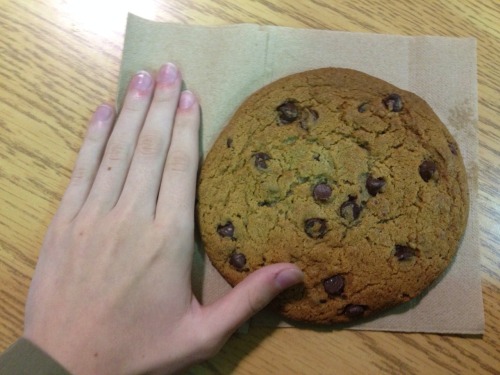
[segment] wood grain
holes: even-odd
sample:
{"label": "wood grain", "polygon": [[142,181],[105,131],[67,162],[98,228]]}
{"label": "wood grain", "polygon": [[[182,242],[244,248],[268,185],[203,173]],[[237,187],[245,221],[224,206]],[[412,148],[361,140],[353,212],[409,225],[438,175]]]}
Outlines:
{"label": "wood grain", "polygon": [[22,332],[24,303],[45,231],[64,191],[91,112],[99,104],[115,97],[127,11],[155,20],[204,25],[215,25],[246,22],[286,26],[409,35],[473,36],[478,42],[479,124],[479,214],[481,237],[483,292],[487,332],[481,337],[472,337],[395,333],[312,330],[254,328],[246,335],[233,337],[215,358],[192,369],[192,374],[334,374],[500,374],[500,110],[498,105],[500,81],[500,3],[494,0],[432,1],[421,0],[403,1],[361,0],[356,2],[319,0],[303,1],[260,0],[256,1],[192,0],[123,2],[62,0],[30,1],[0,0],[0,344],[0,350],[6,349]]}

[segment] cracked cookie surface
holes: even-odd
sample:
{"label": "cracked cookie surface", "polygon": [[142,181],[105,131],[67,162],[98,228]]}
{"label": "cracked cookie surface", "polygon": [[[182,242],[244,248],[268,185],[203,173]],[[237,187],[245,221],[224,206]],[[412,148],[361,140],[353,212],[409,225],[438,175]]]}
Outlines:
{"label": "cracked cookie surface", "polygon": [[295,74],[274,82],[251,95],[240,107],[214,143],[202,167],[198,189],[197,217],[205,250],[214,266],[231,285],[235,285],[251,272],[265,265],[281,262],[293,262],[305,272],[304,283],[281,294],[273,303],[286,318],[319,323],[349,322],[413,299],[428,287],[446,269],[456,252],[467,221],[468,201],[466,174],[458,146],[446,128],[428,105],[419,97],[376,78],[354,70],[335,68],[325,68]]}

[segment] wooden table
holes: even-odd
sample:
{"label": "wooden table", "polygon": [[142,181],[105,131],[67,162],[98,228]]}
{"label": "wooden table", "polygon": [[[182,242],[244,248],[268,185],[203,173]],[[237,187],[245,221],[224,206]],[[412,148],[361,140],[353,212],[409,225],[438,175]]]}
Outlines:
{"label": "wooden table", "polygon": [[127,11],[152,20],[208,25],[246,22],[297,27],[410,35],[474,36],[478,41],[479,128],[480,151],[479,198],[484,306],[486,315],[486,331],[482,337],[472,337],[372,332],[339,331],[334,334],[312,330],[254,328],[246,335],[232,338],[215,358],[190,370],[197,374],[500,374],[500,145],[499,89],[500,85],[500,3],[495,0],[430,1],[426,0],[401,1],[365,0],[355,2],[318,0],[303,1],[153,0],[128,1],[54,0],[0,0],[0,326],[0,351],[11,344],[22,332],[24,302],[44,234],[65,188],[91,112],[100,102],[113,100],[116,93]]}

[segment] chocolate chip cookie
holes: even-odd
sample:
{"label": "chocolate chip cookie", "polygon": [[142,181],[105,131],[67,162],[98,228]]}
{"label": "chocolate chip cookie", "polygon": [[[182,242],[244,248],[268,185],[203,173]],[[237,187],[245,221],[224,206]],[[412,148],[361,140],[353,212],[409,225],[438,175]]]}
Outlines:
{"label": "chocolate chip cookie", "polygon": [[455,254],[466,224],[468,212],[468,196],[465,170],[458,146],[444,125],[426,102],[417,96],[369,75],[349,69],[326,68],[294,74],[274,82],[250,96],[239,108],[213,145],[202,167],[199,181],[197,215],[205,250],[214,266],[230,284],[234,285],[259,268],[276,262],[293,262],[305,272],[305,282],[281,294],[273,303],[286,318],[319,323],[350,322],[411,300],[431,285],[449,264]]}

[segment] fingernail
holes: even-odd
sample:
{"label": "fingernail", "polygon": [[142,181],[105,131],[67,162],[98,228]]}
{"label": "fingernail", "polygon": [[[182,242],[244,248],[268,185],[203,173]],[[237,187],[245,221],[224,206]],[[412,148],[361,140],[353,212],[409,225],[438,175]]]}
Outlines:
{"label": "fingernail", "polygon": [[189,109],[196,101],[196,99],[193,93],[188,90],[181,92],[181,96],[179,102],[179,108],[184,109]]}
{"label": "fingernail", "polygon": [[93,120],[95,121],[102,122],[106,121],[110,119],[114,111],[113,110],[109,105],[103,104],[98,107],[94,113]]}
{"label": "fingernail", "polygon": [[132,79],[131,86],[135,89],[139,91],[144,91],[148,90],[151,86],[153,81],[151,76],[148,72],[144,71],[141,71],[134,75]]}
{"label": "fingernail", "polygon": [[275,278],[275,282],[280,289],[285,289],[302,281],[303,281],[304,276],[303,272],[299,270],[294,268],[289,268],[291,269],[286,269],[277,274]]}
{"label": "fingernail", "polygon": [[174,64],[170,63],[167,63],[161,67],[157,78],[159,83],[171,84],[175,82],[178,76],[178,72],[177,68]]}

